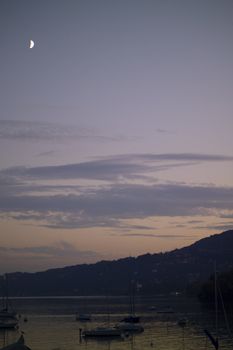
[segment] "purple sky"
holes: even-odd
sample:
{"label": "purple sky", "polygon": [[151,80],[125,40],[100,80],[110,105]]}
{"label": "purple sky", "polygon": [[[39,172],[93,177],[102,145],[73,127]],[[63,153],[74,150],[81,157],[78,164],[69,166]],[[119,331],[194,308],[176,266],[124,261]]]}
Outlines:
{"label": "purple sky", "polygon": [[[39,0],[1,0],[0,5],[0,48],[1,52],[0,135],[0,227],[0,273],[11,271],[34,271],[73,264],[169,250],[189,244],[201,238],[233,227],[233,9],[232,0],[81,0]],[[34,40],[35,47],[29,50],[29,40]]]}

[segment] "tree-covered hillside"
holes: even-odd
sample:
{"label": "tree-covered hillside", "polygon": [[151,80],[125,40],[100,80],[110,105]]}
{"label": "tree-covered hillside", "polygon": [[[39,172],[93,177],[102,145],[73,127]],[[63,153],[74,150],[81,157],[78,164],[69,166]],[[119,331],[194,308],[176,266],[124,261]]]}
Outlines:
{"label": "tree-covered hillside", "polygon": [[[85,264],[34,273],[12,273],[8,275],[10,295],[19,296],[62,295],[103,295],[107,294],[118,295],[123,295],[128,294],[130,284],[134,281],[134,284],[138,287],[136,292],[145,295],[151,294],[153,295],[162,293],[183,292],[191,285],[203,283],[213,273],[215,261],[219,271],[225,271],[233,268],[233,230],[220,234],[211,236],[203,239],[187,247],[169,252],[157,254],[146,254],[135,258],[131,257],[112,261],[102,261],[95,264]],[[0,280],[0,287],[3,286],[3,276]]]}

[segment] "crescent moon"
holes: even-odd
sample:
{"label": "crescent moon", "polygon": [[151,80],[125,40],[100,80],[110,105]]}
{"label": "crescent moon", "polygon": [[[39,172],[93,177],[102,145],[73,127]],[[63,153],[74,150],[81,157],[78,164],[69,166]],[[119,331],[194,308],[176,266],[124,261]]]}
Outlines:
{"label": "crescent moon", "polygon": [[33,48],[35,44],[33,40],[30,40],[29,43],[29,48],[32,49]]}

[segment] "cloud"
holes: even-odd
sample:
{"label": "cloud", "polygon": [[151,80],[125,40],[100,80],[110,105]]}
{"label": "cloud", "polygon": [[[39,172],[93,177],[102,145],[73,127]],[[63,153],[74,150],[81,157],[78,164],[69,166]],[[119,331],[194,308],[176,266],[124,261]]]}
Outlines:
{"label": "cloud", "polygon": [[18,196],[24,194],[40,193],[40,195],[50,192],[51,193],[67,193],[71,192],[74,193],[83,191],[83,187],[78,185],[61,184],[57,185],[51,184],[47,184],[33,181],[29,181],[25,178],[20,180],[17,176],[10,176],[4,175],[0,173],[0,190],[1,196],[8,195]]}
{"label": "cloud", "polygon": [[156,238],[169,239],[186,238],[194,238],[197,237],[193,235],[189,235],[173,234],[169,235],[165,234],[156,234],[138,233],[130,233],[128,234],[123,234],[120,236],[129,237],[141,237]]}
{"label": "cloud", "polygon": [[65,241],[56,242],[53,246],[43,246],[21,247],[8,247],[0,246],[0,269],[2,273],[13,271],[23,270],[28,271],[28,264],[30,261],[30,271],[34,271],[43,270],[50,266],[50,268],[59,266],[64,267],[64,265],[74,265],[82,263],[92,263],[104,259],[103,255],[93,251],[88,251],[80,250],[75,247],[71,244]]}
{"label": "cloud", "polygon": [[225,223],[221,223],[216,225],[210,225],[195,227],[199,229],[204,229],[220,231],[233,230],[233,222],[227,223],[226,221]]}
{"label": "cloud", "polygon": [[74,164],[55,166],[35,167],[31,168],[21,167],[10,168],[3,171],[2,172],[3,175],[11,176],[20,178],[31,179],[38,179],[36,180],[45,179],[81,179],[104,180],[110,180],[112,181],[124,176],[129,177],[134,175],[138,178],[138,173],[147,171],[148,166],[137,164],[131,164],[101,160],[93,161]]}
{"label": "cloud", "polygon": [[[124,219],[142,219],[150,217],[168,216],[172,217],[185,216],[203,216],[210,215],[214,216],[231,215],[233,211],[233,187],[225,187],[181,184],[177,183],[159,183],[154,176],[154,172],[176,167],[205,162],[232,161],[232,156],[184,153],[182,154],[137,154],[112,156],[81,163],[55,166],[25,167],[10,168],[0,171],[0,209],[2,213],[2,218],[7,216],[20,221],[36,222],[41,226],[52,228],[75,229],[93,227],[107,227],[125,230],[150,230],[148,227],[126,223]],[[93,185],[70,184],[70,179],[75,180],[82,179],[94,181]],[[102,184],[96,184],[95,180],[105,180]],[[60,185],[58,181],[62,180]]]}
{"label": "cloud", "polygon": [[81,194],[35,195],[16,194],[2,195],[0,199],[0,211],[14,218],[14,219],[25,220],[27,215],[29,219],[38,220],[47,227],[62,228],[106,227],[116,227],[120,228],[124,226],[121,220],[137,218],[141,219],[154,216],[168,216],[172,217],[181,216],[202,216],[209,215],[211,211],[216,215],[223,210],[233,210],[233,188],[229,187],[203,186],[194,186],[171,184],[141,185],[125,184],[114,184],[112,186],[97,188],[91,192],[84,190]]}
{"label": "cloud", "polygon": [[5,176],[9,176],[22,179],[48,180],[63,179],[82,179],[112,181],[118,181],[126,179],[133,180],[155,181],[156,180],[152,175],[153,173],[163,171],[169,170],[173,168],[188,166],[197,164],[203,162],[218,162],[233,161],[233,157],[229,156],[219,155],[197,154],[188,153],[186,154],[141,154],[121,155],[102,158],[80,163],[51,166],[29,167],[13,167],[1,171],[0,175]]}
{"label": "cloud", "polygon": [[222,218],[229,219],[233,219],[233,213],[229,214],[231,213],[227,214],[220,214],[219,217]]}
{"label": "cloud", "polygon": [[99,254],[98,256],[95,252],[89,251],[83,251],[77,250],[74,246],[67,242],[63,241],[59,242],[58,242],[53,246],[40,246],[15,248],[13,247],[10,248],[6,247],[0,247],[0,251],[3,253],[12,253],[21,255],[25,256],[27,255],[34,256],[51,258],[56,257],[65,257],[68,255],[73,257],[86,258],[84,257],[93,258],[99,258]]}
{"label": "cloud", "polygon": [[191,224],[199,224],[204,222],[201,220],[191,220],[186,223]]}
{"label": "cloud", "polygon": [[165,129],[157,128],[156,131],[158,133],[163,133],[164,134],[165,133],[170,134],[174,132]]}
{"label": "cloud", "polygon": [[162,154],[139,154],[122,156],[126,159],[130,157],[131,159],[135,159],[155,161],[163,161],[167,160],[172,161],[196,161],[200,162],[205,161],[205,162],[216,161],[233,161],[233,156],[229,156],[213,154],[209,154],[189,153],[166,153]]}
{"label": "cloud", "polygon": [[49,122],[45,122],[17,120],[0,120],[0,139],[14,140],[23,141],[60,141],[74,140],[78,141],[83,140],[93,140],[102,142],[105,141],[114,141],[119,142],[127,140],[128,141],[131,139],[122,135],[102,135],[100,132],[93,128],[83,127],[78,127],[74,125],[68,125],[56,123]]}
{"label": "cloud", "polygon": [[49,157],[57,155],[58,152],[56,151],[50,150],[52,151],[42,152],[36,155],[38,157]]}

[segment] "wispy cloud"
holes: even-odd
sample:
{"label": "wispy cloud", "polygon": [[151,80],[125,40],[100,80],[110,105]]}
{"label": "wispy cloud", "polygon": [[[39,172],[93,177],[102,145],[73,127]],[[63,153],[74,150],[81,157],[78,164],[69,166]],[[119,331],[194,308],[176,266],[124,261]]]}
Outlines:
{"label": "wispy cloud", "polygon": [[136,154],[121,156],[127,159],[137,159],[155,161],[163,161],[167,160],[172,161],[196,161],[201,162],[203,161],[207,162],[212,161],[233,161],[233,156],[228,156],[215,154],[211,154],[189,153],[172,153],[156,154],[151,153],[147,154]]}
{"label": "wispy cloud", "polygon": [[28,167],[14,167],[3,170],[0,174],[17,178],[34,179],[84,179],[101,180],[114,181],[124,179],[152,180],[151,173],[169,170],[175,168],[188,166],[203,162],[233,162],[233,156],[216,155],[184,153],[185,154],[140,154],[120,155],[98,159],[80,163],[60,165],[56,166],[45,166],[26,168]]}
{"label": "wispy cloud", "polygon": [[165,239],[169,239],[186,238],[193,238],[197,237],[193,235],[189,235],[173,234],[170,235],[166,234],[156,234],[138,233],[130,233],[126,234],[121,234],[121,236],[128,237],[145,237],[152,238]]}
{"label": "wispy cloud", "polygon": [[[212,187],[164,184],[152,185],[124,185],[116,184],[106,188],[98,188],[91,193],[72,194],[46,195],[41,196],[37,195],[23,194],[19,194],[15,195],[11,193],[2,195],[0,199],[0,208],[2,213],[7,213],[17,219],[22,220],[22,215],[28,216],[32,219],[36,220],[35,213],[38,220],[45,220],[44,226],[58,228],[103,227],[120,227],[122,219],[145,218],[153,216],[168,216],[172,217],[181,216],[198,216],[207,215],[212,209],[215,213],[224,209],[233,210],[233,188],[225,187]],[[32,218],[32,210],[34,213]]]}
{"label": "wispy cloud", "polygon": [[156,130],[157,133],[165,134],[169,134],[173,133],[173,132],[166,129],[158,128]]}
{"label": "wispy cloud", "polygon": [[50,268],[55,267],[67,265],[74,265],[86,262],[87,263],[91,263],[104,259],[103,255],[93,251],[88,251],[76,249],[73,245],[65,241],[61,241],[56,243],[51,246],[44,246],[12,247],[8,247],[0,246],[0,261],[1,271],[14,271],[18,269],[21,270],[28,270],[28,262],[33,262],[31,270],[36,271],[40,270],[44,270],[48,265]]}
{"label": "wispy cloud", "polygon": [[58,242],[52,246],[45,246],[23,247],[0,247],[0,251],[3,253],[12,253],[21,255],[21,253],[24,257],[27,255],[34,256],[51,258],[56,257],[61,257],[69,255],[69,256],[83,258],[99,258],[99,254],[98,256],[97,253],[90,251],[85,251],[77,250],[73,245],[69,243],[64,241],[59,241],[61,242]]}
{"label": "wispy cloud", "polygon": [[49,157],[57,155],[58,152],[53,150],[45,152],[42,152],[36,155],[38,157]]}
{"label": "wispy cloud", "polygon": [[191,220],[186,223],[188,224],[199,224],[204,222],[201,220]]}
{"label": "wispy cloud", "polygon": [[214,224],[210,225],[205,225],[196,227],[196,228],[201,229],[205,229],[218,231],[233,230],[233,220],[232,222],[228,222],[212,225]]}
{"label": "wispy cloud", "polygon": [[[109,227],[124,230],[147,230],[151,228],[125,223],[124,219],[142,219],[150,217],[168,216],[172,217],[185,216],[200,216],[211,215],[216,216],[233,214],[233,187],[225,187],[172,183],[166,183],[162,184],[156,181],[153,173],[178,166],[184,166],[201,162],[219,162],[232,161],[233,157],[228,156],[201,154],[135,154],[133,155],[121,155],[92,160],[88,162],[55,166],[27,167],[8,168],[0,172],[0,188],[1,192],[0,209],[2,213],[16,220],[37,221],[39,225],[54,228],[72,229],[94,227]],[[70,185],[69,179],[103,180],[108,182],[101,185]],[[61,184],[54,184],[54,180],[62,180]]]}
{"label": "wispy cloud", "polygon": [[81,163],[56,166],[35,167],[31,168],[21,167],[10,168],[3,171],[2,170],[2,174],[18,178],[37,179],[37,180],[44,179],[84,179],[107,180],[113,181],[123,177],[132,177],[134,174],[137,178],[139,174],[149,170],[147,165],[134,164],[128,164],[125,162],[121,162],[105,160],[97,160],[95,161],[85,162]]}
{"label": "wispy cloud", "polygon": [[20,141],[58,141],[77,140],[75,141],[86,140],[93,140],[102,142],[105,141],[119,141],[129,140],[131,139],[123,135],[104,135],[100,133],[97,129],[93,128],[84,127],[80,127],[73,125],[68,125],[59,123],[45,122],[29,121],[19,120],[0,120],[0,139],[16,140]]}

